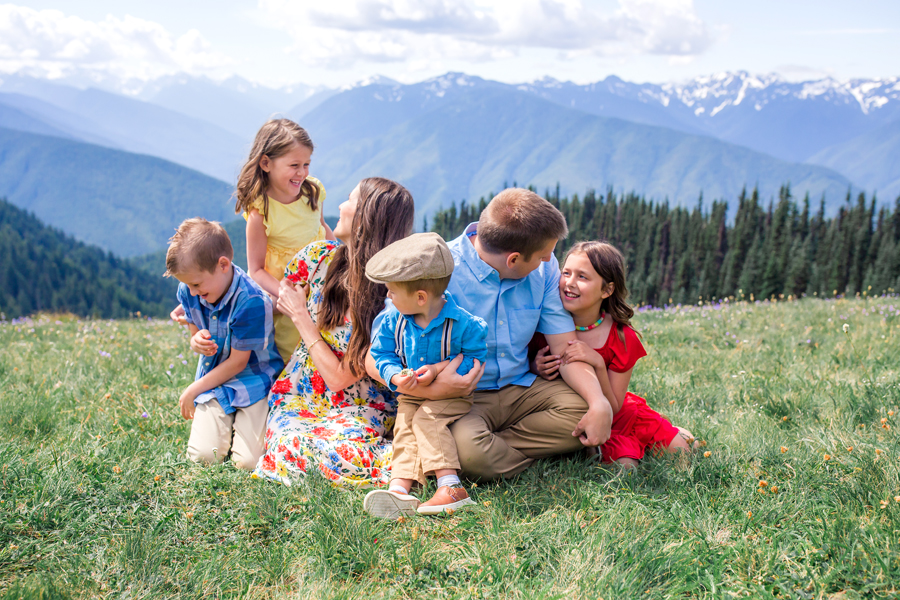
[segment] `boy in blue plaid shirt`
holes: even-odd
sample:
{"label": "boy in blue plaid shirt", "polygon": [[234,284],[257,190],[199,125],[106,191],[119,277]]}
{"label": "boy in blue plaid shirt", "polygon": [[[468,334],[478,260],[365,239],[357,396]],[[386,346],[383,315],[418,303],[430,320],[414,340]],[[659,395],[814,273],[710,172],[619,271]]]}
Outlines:
{"label": "boy in blue plaid shirt", "polygon": [[195,380],[180,396],[181,416],[193,420],[187,453],[190,459],[199,463],[221,462],[229,453],[236,467],[252,470],[265,449],[264,438],[268,406],[266,398],[273,381],[284,365],[275,347],[271,300],[251,278],[232,262],[233,250],[229,237],[220,224],[197,218],[184,221],[170,240],[166,260],[166,276],[174,276],[180,283],[177,294],[190,330],[192,350],[200,355]]}

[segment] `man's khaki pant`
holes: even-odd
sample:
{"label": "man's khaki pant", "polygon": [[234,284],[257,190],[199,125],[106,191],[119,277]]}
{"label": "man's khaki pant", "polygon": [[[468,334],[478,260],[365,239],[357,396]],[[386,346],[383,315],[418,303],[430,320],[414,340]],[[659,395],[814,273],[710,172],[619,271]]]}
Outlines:
{"label": "man's khaki pant", "polygon": [[188,458],[197,463],[210,464],[222,462],[230,451],[232,463],[238,468],[249,470],[255,469],[258,460],[265,450],[265,433],[268,410],[268,402],[264,399],[248,407],[238,409],[228,416],[216,400],[196,405],[187,451]]}
{"label": "man's khaki pant", "polygon": [[449,429],[450,425],[469,412],[472,405],[472,397],[437,400],[429,400],[401,394],[398,398],[397,416],[394,426],[393,454],[391,476],[395,479],[411,479],[425,485],[425,475],[441,469],[461,469],[454,438]]}
{"label": "man's khaki pant", "polygon": [[530,387],[510,385],[495,391],[476,392],[470,413],[455,422],[451,428],[459,456],[462,472],[470,478],[487,480],[502,477],[510,477],[523,471],[536,459],[572,452],[582,448],[581,441],[571,434],[587,410],[587,402],[561,380],[548,381],[538,377]]}

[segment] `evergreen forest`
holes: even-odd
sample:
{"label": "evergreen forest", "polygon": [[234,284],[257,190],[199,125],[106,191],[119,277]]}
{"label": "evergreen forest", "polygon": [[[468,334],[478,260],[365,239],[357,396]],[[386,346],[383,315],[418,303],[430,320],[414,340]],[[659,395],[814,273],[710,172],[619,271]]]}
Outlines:
{"label": "evergreen forest", "polygon": [[[655,203],[633,193],[615,193],[610,187],[604,195],[589,189],[584,196],[561,197],[559,188],[546,190],[544,197],[561,210],[569,226],[569,236],[557,245],[557,257],[562,259],[567,249],[579,241],[595,239],[607,241],[619,248],[626,260],[628,285],[632,304],[660,306],[730,298],[751,299],[893,293],[900,289],[900,196],[892,208],[860,193],[855,199],[850,192],[834,216],[826,216],[824,199],[813,209],[808,195],[797,203],[787,184],[780,189],[778,198],[763,203],[757,190],[740,193],[732,220],[727,201],[714,201],[707,209],[701,195],[695,208],[670,206],[667,201]],[[469,223],[477,220],[487,201],[483,196],[477,203],[460,202],[435,213],[430,228],[448,240],[458,236]]]}
{"label": "evergreen forest", "polygon": [[9,319],[41,311],[70,312],[76,315],[115,318],[127,317],[139,312],[147,315],[164,316],[174,305],[176,282],[136,268],[129,262],[99,248],[82,243],[44,224],[33,215],[0,198],[0,314]]}

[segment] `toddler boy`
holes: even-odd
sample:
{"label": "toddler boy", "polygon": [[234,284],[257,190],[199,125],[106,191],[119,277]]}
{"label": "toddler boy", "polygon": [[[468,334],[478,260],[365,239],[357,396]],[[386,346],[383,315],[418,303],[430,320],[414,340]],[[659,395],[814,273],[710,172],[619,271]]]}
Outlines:
{"label": "toddler boy", "polygon": [[199,218],[185,220],[170,239],[166,259],[167,275],[180,280],[177,297],[184,310],[191,336],[190,345],[200,356],[194,382],[182,393],[179,403],[184,419],[193,419],[187,453],[191,461],[209,464],[223,461],[230,451],[233,465],[251,471],[263,453],[268,404],[266,398],[273,381],[284,365],[275,347],[271,300],[245,272],[232,263],[233,249],[227,233],[220,224]]}
{"label": "toddler boy", "polygon": [[[475,358],[483,363],[486,356],[486,323],[459,307],[446,289],[453,271],[453,259],[447,244],[436,233],[423,233],[410,236],[391,244],[374,255],[366,265],[366,276],[373,282],[386,284],[390,301],[372,336],[371,353],[380,376],[394,392],[398,386],[413,390],[428,386],[453,358],[461,353],[465,357],[456,372],[464,374],[473,368]],[[423,514],[437,514],[474,504],[461,484],[457,473],[460,466],[455,443],[449,429],[450,425],[470,411],[473,397],[428,400],[412,395],[401,394],[398,398],[398,408],[394,431],[392,477],[389,489],[371,491],[364,500],[364,509],[375,516],[393,518],[416,511]],[[434,473],[439,488],[430,500],[422,504],[409,493],[414,482],[425,485],[425,476]]]}

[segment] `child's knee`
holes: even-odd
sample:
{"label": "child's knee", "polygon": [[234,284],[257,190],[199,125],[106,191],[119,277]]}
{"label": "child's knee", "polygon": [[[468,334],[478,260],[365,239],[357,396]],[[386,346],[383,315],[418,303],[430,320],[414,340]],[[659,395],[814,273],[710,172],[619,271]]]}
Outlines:
{"label": "child's knee", "polygon": [[198,445],[192,441],[188,443],[187,456],[192,462],[203,465],[217,464],[222,462],[227,454],[229,448],[225,447],[224,452],[217,446],[209,445]]}

